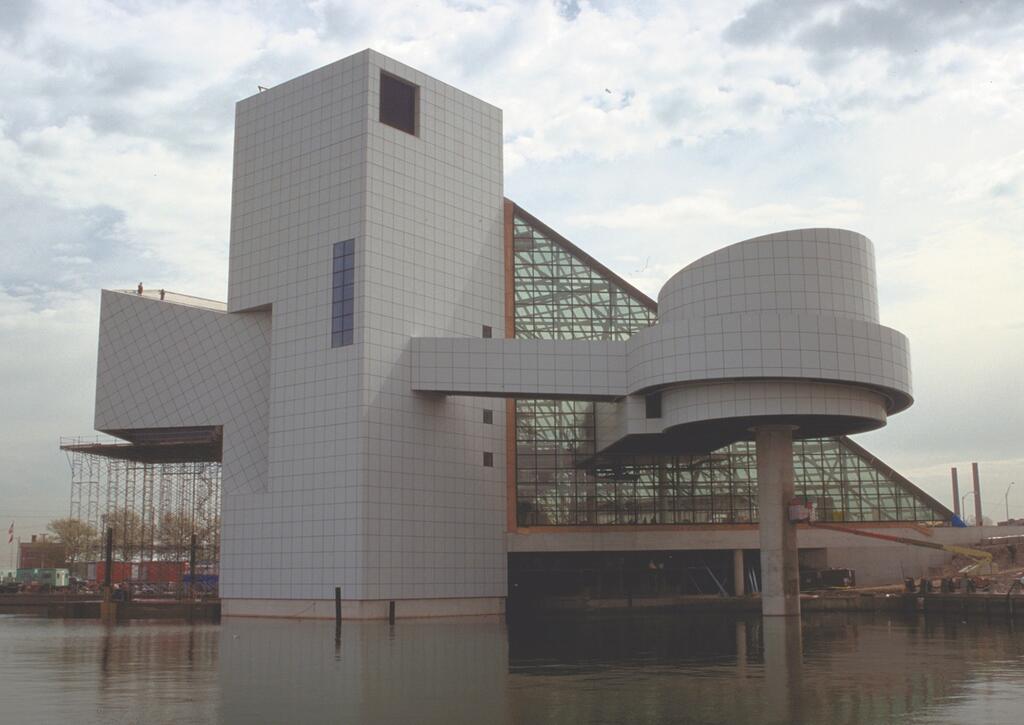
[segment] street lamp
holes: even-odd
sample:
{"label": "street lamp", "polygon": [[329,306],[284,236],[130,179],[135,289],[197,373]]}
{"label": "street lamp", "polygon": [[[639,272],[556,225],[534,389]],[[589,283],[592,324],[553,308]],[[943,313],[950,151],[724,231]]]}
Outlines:
{"label": "street lamp", "polygon": [[[965,500],[968,496],[972,496],[975,493],[972,489],[964,494],[961,498],[961,508],[960,506],[961,514],[966,522],[966,517]],[[980,525],[981,522],[977,521],[975,523],[976,526]]]}
{"label": "street lamp", "polygon": [[1004,500],[1005,507],[1006,513],[1006,521],[1009,522],[1010,520],[1008,509],[1008,497],[1010,490],[1015,483],[1016,482],[1011,482],[1007,488],[1005,493]]}

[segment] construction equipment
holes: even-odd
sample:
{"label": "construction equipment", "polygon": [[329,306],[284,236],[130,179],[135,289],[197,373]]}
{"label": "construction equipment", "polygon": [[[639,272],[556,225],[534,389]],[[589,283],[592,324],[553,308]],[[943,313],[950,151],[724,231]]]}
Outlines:
{"label": "construction equipment", "polygon": [[991,553],[982,550],[948,544],[924,541],[906,537],[895,536],[830,524],[809,521],[808,523],[816,528],[828,529],[844,533],[914,546],[929,548],[963,556],[972,560],[974,563],[960,570],[959,574],[970,574],[987,564],[991,575],[993,557]]}

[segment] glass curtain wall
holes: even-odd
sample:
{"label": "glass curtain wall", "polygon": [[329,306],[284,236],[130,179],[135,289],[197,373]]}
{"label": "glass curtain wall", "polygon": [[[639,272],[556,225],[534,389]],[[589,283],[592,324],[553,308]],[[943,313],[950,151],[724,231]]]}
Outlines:
{"label": "glass curtain wall", "polygon": [[[708,455],[652,458],[618,457],[581,468],[576,467],[596,454],[594,403],[589,401],[529,400],[516,402],[516,472],[517,518],[518,526],[629,525],[745,523],[757,522],[756,460],[753,443],[739,442]],[[514,317],[516,338],[553,339],[625,339],[657,320],[653,302],[584,259],[573,247],[516,210],[514,218]],[[794,442],[797,494],[813,501],[819,521],[939,521],[950,516],[897,476],[876,467],[843,438]]]}

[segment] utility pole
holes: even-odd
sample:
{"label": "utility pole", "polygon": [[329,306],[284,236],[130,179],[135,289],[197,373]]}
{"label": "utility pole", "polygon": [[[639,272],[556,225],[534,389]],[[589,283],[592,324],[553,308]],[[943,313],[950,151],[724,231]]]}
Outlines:
{"label": "utility pole", "polygon": [[1010,520],[1008,505],[1008,497],[1010,490],[1015,483],[1016,482],[1011,482],[1007,488],[1005,493],[1004,500],[1006,517],[1006,521],[1009,522]]}
{"label": "utility pole", "polygon": [[[968,491],[961,496],[961,510],[965,512],[965,499],[969,496],[975,495],[975,491]],[[980,525],[980,522],[976,521],[974,525]]]}

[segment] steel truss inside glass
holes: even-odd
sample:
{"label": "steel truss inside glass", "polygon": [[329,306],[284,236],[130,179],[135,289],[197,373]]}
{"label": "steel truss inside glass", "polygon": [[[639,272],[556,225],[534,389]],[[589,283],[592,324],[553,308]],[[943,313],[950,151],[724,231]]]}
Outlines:
{"label": "steel truss inside glass", "polygon": [[[530,400],[516,402],[516,477],[518,526],[649,525],[752,523],[757,521],[756,463],[753,443],[740,442],[704,456],[652,457],[621,457],[595,462],[595,403],[590,401]],[[514,218],[514,314],[516,338],[553,339],[625,339],[657,319],[652,303],[579,256],[572,246],[517,212]],[[819,521],[936,521],[948,519],[949,513],[891,470],[875,465],[849,440],[842,438],[795,441],[794,454],[797,494],[812,501]]]}

